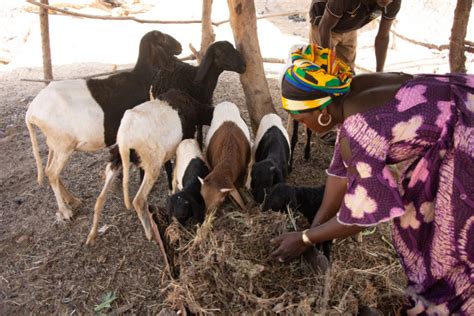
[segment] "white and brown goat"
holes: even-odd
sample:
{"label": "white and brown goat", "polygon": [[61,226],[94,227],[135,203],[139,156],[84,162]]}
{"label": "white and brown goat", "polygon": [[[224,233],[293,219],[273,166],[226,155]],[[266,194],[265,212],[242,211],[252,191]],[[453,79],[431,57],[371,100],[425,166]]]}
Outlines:
{"label": "white and brown goat", "polygon": [[211,172],[202,180],[201,194],[205,202],[207,211],[217,207],[224,201],[225,197],[229,194],[233,197],[242,209],[246,208],[238,189],[244,185],[250,159],[250,151],[251,145],[249,128],[241,117],[238,107],[234,104],[230,102],[222,102],[216,106],[211,124],[205,140],[206,148],[206,156],[211,168]]}

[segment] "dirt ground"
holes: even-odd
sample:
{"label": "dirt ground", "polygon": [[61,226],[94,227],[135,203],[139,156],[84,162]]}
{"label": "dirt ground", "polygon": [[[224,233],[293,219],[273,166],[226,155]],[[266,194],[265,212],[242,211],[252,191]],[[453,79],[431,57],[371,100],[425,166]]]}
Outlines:
{"label": "dirt ground", "polygon": [[[0,72],[0,193],[0,315],[33,314],[95,314],[94,308],[102,302],[102,297],[109,292],[115,292],[117,297],[108,309],[101,310],[112,314],[157,314],[163,309],[166,296],[166,278],[158,248],[146,239],[136,214],[125,209],[120,188],[108,197],[100,225],[107,225],[104,233],[99,236],[95,246],[87,248],[84,244],[92,219],[93,206],[103,183],[102,175],[108,155],[107,150],[91,153],[75,153],[63,173],[64,184],[82,200],[82,205],[76,209],[72,221],[65,223],[55,221],[56,204],[52,190],[46,183],[41,187],[36,181],[37,174],[29,137],[24,121],[24,115],[30,102],[45,85],[38,83],[26,82],[19,79],[42,77],[41,64],[30,62],[23,48],[16,46],[9,51],[12,63]],[[374,232],[365,236],[363,246],[350,239],[336,241],[334,248],[333,267],[336,275],[343,276],[347,283],[333,284],[348,298],[383,309],[385,314],[392,314],[401,304],[405,279],[390,243],[389,226],[382,226]],[[289,183],[300,185],[319,185],[325,181],[324,171],[331,159],[332,147],[321,143],[317,137],[313,137],[309,161],[303,160],[303,138],[300,134],[300,141],[295,151],[294,171],[288,179]],[[53,60],[61,60],[53,69],[57,78],[69,78],[110,71],[116,63],[122,68],[129,67],[133,61],[119,62],[126,57],[105,56],[103,60],[87,61],[88,55],[83,56],[84,63],[69,60],[63,63],[60,51],[53,49]],[[248,122],[243,92],[237,74],[223,72],[214,95],[214,102],[229,101],[237,103]],[[286,35],[305,37],[307,29],[284,17],[271,20],[282,30],[287,30]],[[269,65],[266,69],[269,86],[275,106],[281,105],[277,67]],[[151,204],[163,207],[167,194],[166,177],[160,177],[150,197]],[[282,50],[274,51],[268,48],[262,49],[264,57],[282,57]],[[43,136],[38,132],[41,156],[46,160],[47,150]],[[38,29],[26,29],[18,36],[25,39],[37,35]],[[330,302],[342,313],[348,309],[338,299]],[[265,12],[268,1],[258,1],[257,11]],[[138,186],[136,173],[130,189],[135,192]],[[356,277],[365,281],[358,285],[349,284]],[[384,272],[394,278],[380,278]],[[287,115],[280,110],[279,114],[286,120]],[[303,9],[308,1],[301,1]],[[383,249],[374,253],[370,249]],[[353,258],[365,258],[358,261]],[[14,59],[16,53],[20,58]]]}
{"label": "dirt ground", "polygon": [[[100,226],[106,224],[108,228],[99,238],[95,246],[88,247],[84,244],[92,219],[93,206],[102,186],[102,174],[108,155],[106,150],[96,153],[75,153],[62,175],[67,187],[82,199],[83,204],[75,210],[74,218],[70,223],[55,222],[56,203],[52,191],[47,184],[40,188],[36,181],[36,170],[28,134],[24,124],[24,116],[28,103],[42,87],[42,84],[34,84],[18,81],[28,70],[21,69],[2,76],[3,85],[0,98],[3,102],[0,124],[5,127],[0,143],[1,175],[0,234],[1,238],[0,255],[0,311],[2,315],[30,313],[37,314],[50,314],[94,313],[94,307],[100,303],[104,294],[115,291],[118,297],[109,311],[120,310],[132,313],[157,313],[162,310],[166,292],[162,292],[166,278],[159,250],[154,244],[146,240],[136,214],[125,209],[120,188],[108,198]],[[324,182],[324,169],[328,166],[333,148],[322,143],[314,136],[311,151],[311,157],[307,162],[302,158],[304,137],[300,137],[300,141],[295,151],[294,169],[287,182],[300,185],[318,185]],[[347,255],[347,250],[361,252],[353,257],[359,257],[374,245],[383,246],[386,240],[390,240],[387,228],[365,238],[365,247],[361,248],[352,240],[339,241],[334,248],[334,263],[339,273],[348,273],[358,268],[368,268],[367,262],[357,262],[358,266]],[[225,100],[244,105],[244,97],[236,73],[223,73],[213,99],[216,103]],[[151,195],[151,204],[164,207],[167,191],[165,177],[160,177]],[[276,79],[269,79],[269,84],[275,104],[278,104],[279,91]],[[44,138],[40,136],[41,156],[46,160],[47,154]],[[389,256],[392,262],[396,257],[390,248],[384,253],[379,253],[374,256]],[[398,304],[401,292],[384,295]],[[29,74],[40,78],[41,69],[30,69]],[[137,173],[130,189],[135,192],[138,187]],[[402,287],[404,279],[392,281]],[[349,289],[350,284],[338,284],[342,288]],[[358,293],[349,293],[353,297],[358,297]],[[394,268],[400,274],[398,263]],[[390,306],[388,310],[393,310],[397,306]]]}

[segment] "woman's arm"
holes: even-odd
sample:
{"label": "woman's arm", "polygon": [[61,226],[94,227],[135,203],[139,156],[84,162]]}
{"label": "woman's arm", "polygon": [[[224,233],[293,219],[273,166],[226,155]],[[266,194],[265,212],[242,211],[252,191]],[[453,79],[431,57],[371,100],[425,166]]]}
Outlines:
{"label": "woman's arm", "polygon": [[[319,226],[311,228],[305,233],[313,244],[337,238],[344,238],[356,234],[366,228],[362,226],[352,225],[343,225],[337,221],[336,217],[333,217],[327,222]],[[300,256],[309,246],[304,243],[302,236],[303,232],[291,232],[289,233],[285,233],[275,238],[270,241],[273,245],[279,247],[270,255],[282,262],[290,261]]]}
{"label": "woman's arm", "polygon": [[326,222],[330,219],[335,216],[341,206],[342,200],[346,191],[347,187],[347,178],[344,178],[328,175],[326,182],[325,189],[322,202],[313,220],[311,227],[314,227]]}

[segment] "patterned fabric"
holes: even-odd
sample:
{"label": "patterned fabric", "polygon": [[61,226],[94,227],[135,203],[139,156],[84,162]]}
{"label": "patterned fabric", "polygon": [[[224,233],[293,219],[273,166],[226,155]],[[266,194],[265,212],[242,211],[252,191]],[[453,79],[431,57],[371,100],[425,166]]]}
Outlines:
{"label": "patterned fabric", "polygon": [[317,108],[324,109],[331,101],[331,95],[337,96],[349,92],[352,75],[350,67],[336,57],[333,51],[313,45],[308,45],[294,51],[291,55],[292,66],[288,67],[283,77],[282,84],[282,102],[283,108],[291,113],[295,114],[313,110]]}
{"label": "patterned fabric", "polygon": [[[338,142],[328,174],[348,177],[348,187],[343,203],[337,217],[342,224],[369,226],[393,219],[393,241],[407,275],[409,284],[407,292],[414,303],[413,312],[442,315],[457,313],[464,315],[474,315],[474,75],[420,75],[409,81],[399,89],[394,99],[381,107],[348,117],[340,128],[339,139],[347,139],[353,156],[341,158]],[[394,178],[387,165],[410,161],[402,172],[399,184]]]}

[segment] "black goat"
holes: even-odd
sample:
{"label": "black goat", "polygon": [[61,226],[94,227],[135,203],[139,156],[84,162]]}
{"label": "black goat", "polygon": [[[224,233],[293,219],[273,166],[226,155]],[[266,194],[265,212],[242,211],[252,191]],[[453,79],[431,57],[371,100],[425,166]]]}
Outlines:
{"label": "black goat", "polygon": [[[282,182],[273,187],[269,194],[266,198],[262,208],[263,211],[274,210],[272,211],[286,212],[288,207],[294,211],[300,212],[308,221],[311,224],[321,204],[323,198],[325,186],[315,187],[295,187]],[[326,241],[317,247],[322,249],[324,254],[329,260],[332,245],[332,241]]]}

